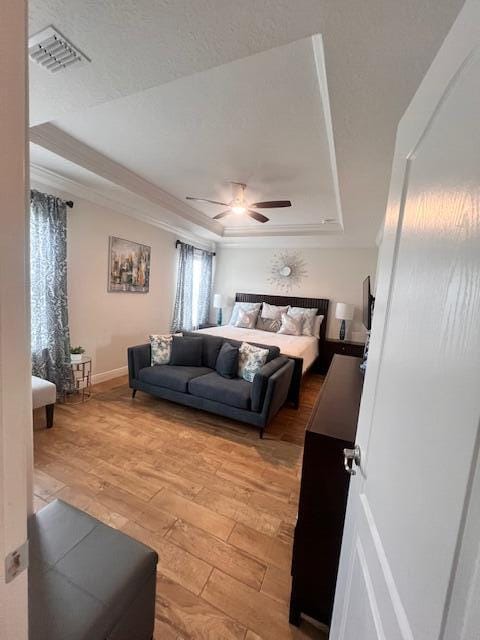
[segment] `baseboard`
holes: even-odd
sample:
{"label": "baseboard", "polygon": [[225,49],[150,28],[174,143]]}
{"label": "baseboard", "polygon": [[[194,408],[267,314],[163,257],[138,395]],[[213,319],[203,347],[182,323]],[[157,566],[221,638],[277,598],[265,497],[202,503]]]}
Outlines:
{"label": "baseboard", "polygon": [[128,374],[128,367],[124,366],[119,368],[108,371],[102,373],[94,374],[92,377],[92,383],[93,385],[126,375]]}

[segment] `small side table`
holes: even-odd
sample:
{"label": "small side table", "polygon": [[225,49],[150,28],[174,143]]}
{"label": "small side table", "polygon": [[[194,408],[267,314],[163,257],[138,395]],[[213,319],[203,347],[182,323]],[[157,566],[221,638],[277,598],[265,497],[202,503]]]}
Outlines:
{"label": "small side table", "polygon": [[336,354],[352,356],[362,358],[364,353],[365,343],[350,340],[326,339],[321,352],[319,355],[319,369],[321,373],[326,374],[332,361],[334,355]]}
{"label": "small side table", "polygon": [[66,363],[71,366],[72,374],[72,385],[71,389],[63,392],[63,402],[67,404],[78,404],[83,403],[89,400],[91,396],[92,376],[92,361],[91,357],[82,355],[80,360],[73,361],[71,360]]}

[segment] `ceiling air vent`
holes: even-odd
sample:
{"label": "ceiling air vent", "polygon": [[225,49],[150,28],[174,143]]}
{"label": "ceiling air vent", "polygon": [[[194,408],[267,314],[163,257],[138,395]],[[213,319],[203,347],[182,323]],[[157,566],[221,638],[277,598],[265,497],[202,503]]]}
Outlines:
{"label": "ceiling air vent", "polygon": [[59,32],[52,26],[50,26],[29,38],[29,55],[31,59],[49,71],[53,73],[75,66],[78,67],[91,61],[80,50],[73,45]]}

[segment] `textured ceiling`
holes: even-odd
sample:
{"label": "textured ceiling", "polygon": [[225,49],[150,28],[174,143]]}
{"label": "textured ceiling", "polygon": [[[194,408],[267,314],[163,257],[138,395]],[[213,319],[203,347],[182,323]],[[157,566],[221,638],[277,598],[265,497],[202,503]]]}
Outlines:
{"label": "textured ceiling", "polygon": [[[85,0],[30,0],[30,32],[34,33],[52,23],[93,60],[91,64],[67,74],[50,75],[31,64],[31,115],[33,124],[77,116],[80,123],[86,108],[153,87],[317,33],[323,35],[332,120],[345,231],[338,243],[372,244],[385,207],[396,126],[460,8],[463,0],[327,0],[194,0],[126,0],[122,2]],[[271,193],[282,180],[279,167],[278,175],[272,175]],[[241,174],[242,166],[232,165],[232,172]],[[285,162],[282,156],[274,159],[281,165]],[[251,99],[262,101],[261,94]]]}
{"label": "textured ceiling", "polygon": [[[293,208],[268,211],[269,227],[291,223],[298,225],[314,225],[326,217],[342,222],[337,207],[334,177],[332,171],[327,126],[319,87],[312,38],[305,39],[264,52],[61,118],[52,122],[55,126],[184,201],[186,194],[229,202],[233,196],[228,180],[247,183],[247,200],[292,199]],[[245,216],[231,216],[223,222],[227,226],[259,227],[257,223]],[[194,202],[190,205],[212,217],[226,208]]]}

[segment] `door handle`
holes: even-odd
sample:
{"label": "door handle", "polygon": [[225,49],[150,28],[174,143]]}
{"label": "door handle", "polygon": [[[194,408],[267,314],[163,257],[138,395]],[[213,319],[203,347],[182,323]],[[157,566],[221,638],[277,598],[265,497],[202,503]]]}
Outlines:
{"label": "door handle", "polygon": [[344,457],[344,467],[346,472],[350,475],[356,475],[356,471],[353,467],[354,464],[360,467],[361,459],[361,451],[359,445],[354,445],[356,446],[352,449],[345,448],[343,451]]}

